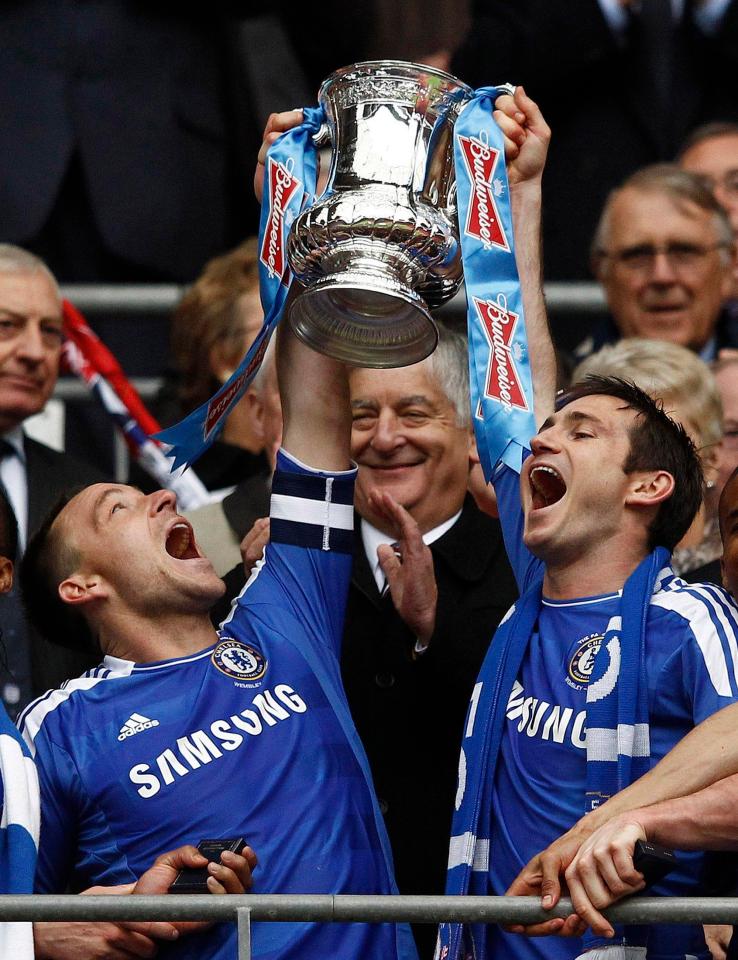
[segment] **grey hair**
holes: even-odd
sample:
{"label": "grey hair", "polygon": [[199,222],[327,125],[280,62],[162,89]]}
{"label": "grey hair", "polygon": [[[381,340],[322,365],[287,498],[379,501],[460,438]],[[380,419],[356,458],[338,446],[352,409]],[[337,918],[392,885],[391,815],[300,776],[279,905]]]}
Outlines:
{"label": "grey hair", "polygon": [[590,250],[593,265],[607,252],[606,242],[609,235],[612,205],[623,190],[630,189],[645,193],[659,193],[673,200],[678,204],[691,203],[712,215],[714,229],[720,244],[724,248],[721,252],[725,263],[729,262],[734,240],[733,230],[727,213],[717,201],[701,175],[683,169],[674,164],[661,163],[639,169],[608,195],[595,231]]}
{"label": "grey hair", "polygon": [[625,338],[612,345],[607,345],[581,362],[572,373],[573,382],[577,382],[589,375],[612,376],[627,379],[654,398],[662,401],[667,411],[670,403],[680,404],[688,421],[699,431],[702,445],[707,447],[722,440],[724,430],[722,405],[715,379],[708,365],[689,349],[667,341],[638,338]]}
{"label": "grey hair", "polygon": [[0,275],[11,273],[27,273],[42,272],[49,278],[56,292],[57,296],[61,299],[58,283],[52,272],[42,259],[29,251],[12,244],[0,243]]}
{"label": "grey hair", "polygon": [[437,321],[439,336],[438,345],[426,362],[435,381],[455,409],[457,422],[460,427],[469,427],[471,422],[468,355],[466,335],[450,329]]}

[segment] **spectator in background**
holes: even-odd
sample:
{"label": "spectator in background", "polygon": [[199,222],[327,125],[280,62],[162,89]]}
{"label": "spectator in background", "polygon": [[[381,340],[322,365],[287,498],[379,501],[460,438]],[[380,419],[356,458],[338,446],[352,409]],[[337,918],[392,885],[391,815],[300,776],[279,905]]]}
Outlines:
{"label": "spectator in background", "polygon": [[592,244],[592,269],[604,289],[611,317],[597,327],[574,351],[578,360],[621,337],[643,337],[670,341],[692,349],[705,360],[712,360],[722,348],[738,346],[738,327],[723,308],[732,290],[735,253],[732,229],[726,213],[699,176],[666,164],[644,168],[627,179],[606,201]]}
{"label": "spectator in background", "polygon": [[[472,86],[503,81],[525,84],[526,91],[539,103],[554,132],[544,182],[544,251],[546,280],[588,279],[588,249],[598,215],[609,192],[638,168],[657,162],[671,160],[690,129],[712,120],[738,121],[738,96],[733,71],[738,58],[738,3],[732,0],[684,3],[667,0],[568,0],[557,4],[547,0],[475,0],[468,37],[452,62],[453,71]],[[561,96],[562,91],[573,92],[572,102]]]}
{"label": "spectator in background", "polygon": [[722,583],[720,560],[722,549],[718,520],[718,504],[721,488],[718,483],[723,461],[723,410],[715,379],[707,364],[687,348],[665,341],[627,338],[603,348],[580,363],[573,373],[573,381],[578,382],[588,375],[617,377],[631,381],[663,404],[665,411],[683,425],[700,454],[705,482],[705,498],[692,524],[672,554],[672,568],[676,574],[691,582],[708,582]]}
{"label": "spectator in background", "polygon": [[738,466],[738,356],[731,355],[718,360],[713,365],[713,372],[720,395],[723,409],[724,427],[723,448],[720,471],[717,480],[718,488],[722,490],[733,472]]}
{"label": "spectator in background", "polygon": [[[728,213],[735,239],[738,243],[738,123],[711,123],[698,128],[688,137],[677,158],[681,167],[703,177],[709,185],[718,201]],[[730,299],[726,302],[726,309],[735,322],[738,318],[738,262],[734,271],[734,283]]]}
{"label": "spectator in background", "polygon": [[[43,410],[57,382],[62,334],[61,300],[56,280],[42,261],[21,248],[3,244],[0,248],[0,479],[18,520],[20,552],[59,495],[71,488],[101,479],[102,475],[94,468],[25,436],[23,421]],[[11,718],[32,698],[93,665],[97,658],[97,652],[68,651],[50,643],[26,624],[16,590],[0,597],[0,618],[5,640],[9,675],[3,677],[0,693]]]}
{"label": "spectator in background", "polygon": [[[172,352],[176,371],[172,382],[168,384],[153,411],[164,425],[175,422],[209,400],[229,377],[243,358],[264,321],[259,292],[257,241],[251,238],[232,251],[210,261],[176,308],[172,318],[171,331]],[[260,393],[253,385],[229,415],[218,441],[196,462],[195,471],[209,491],[228,490],[245,478],[270,472],[264,455],[263,408]],[[154,488],[134,469],[130,478],[146,491]]]}
{"label": "spectator in background", "polygon": [[[193,525],[198,542],[221,577],[241,562],[241,542],[257,520],[268,515],[271,477],[282,432],[282,414],[277,375],[273,340],[268,348],[261,366],[250,386],[244,400],[248,400],[247,415],[252,418],[255,433],[261,438],[266,466],[262,469],[245,475],[232,491],[220,500],[186,512],[185,516]],[[242,406],[243,400],[237,407],[234,413]],[[221,445],[216,442],[215,450]]]}
{"label": "spectator in background", "polygon": [[248,88],[241,88],[239,51],[234,41],[239,19],[225,0],[216,0],[206,8],[115,0],[60,5],[53,0],[26,0],[0,6],[0,137],[5,145],[0,166],[0,238],[24,244],[45,258],[63,281],[191,281],[206,260],[225,249],[256,226],[256,211],[243,170],[250,167],[263,125],[254,119]]}
{"label": "spectator in background", "polygon": [[677,159],[682,168],[702,176],[713,191],[717,200],[728,213],[735,236],[738,236],[738,123],[712,123],[704,125],[693,131],[682,146]]}
{"label": "spectator in background", "polygon": [[[354,562],[343,634],[341,669],[349,706],[368,757],[390,839],[398,884],[403,894],[442,894],[444,887],[448,838],[456,786],[459,747],[467,705],[481,663],[494,630],[517,594],[504,550],[499,522],[481,513],[466,488],[476,453],[471,432],[466,344],[463,336],[440,326],[439,346],[426,361],[397,370],[354,369],[348,375],[353,415],[352,456],[358,465],[356,496],[357,518],[353,541]],[[410,615],[386,578],[380,556],[398,537],[398,531],[373,496],[374,491],[390,493],[412,515],[431,551],[438,591],[435,625],[427,650],[418,649]],[[430,957],[436,936],[434,926],[417,924],[414,931],[421,957]],[[244,571],[239,567],[226,578],[226,599],[235,596],[244,582]],[[225,615],[227,604],[216,609],[216,621]]]}

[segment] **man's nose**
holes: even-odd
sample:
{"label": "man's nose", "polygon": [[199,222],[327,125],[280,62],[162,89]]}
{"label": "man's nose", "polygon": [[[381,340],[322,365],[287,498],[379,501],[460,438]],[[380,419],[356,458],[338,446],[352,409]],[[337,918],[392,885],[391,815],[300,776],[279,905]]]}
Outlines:
{"label": "man's nose", "polygon": [[163,489],[149,495],[148,500],[149,514],[154,515],[168,509],[176,513],[177,507],[177,499],[176,495],[173,491]]}
{"label": "man's nose", "polygon": [[44,359],[46,352],[42,336],[41,329],[37,323],[27,321],[18,335],[16,350],[16,355],[34,363],[39,363]]}
{"label": "man's nose", "polygon": [[397,416],[391,411],[382,411],[377,419],[371,442],[372,447],[377,450],[383,452],[388,452],[392,450],[403,443],[404,439]]}
{"label": "man's nose", "polygon": [[530,448],[533,454],[537,455],[546,452],[557,452],[560,446],[556,439],[556,436],[552,427],[540,432],[533,436],[530,442]]}
{"label": "man's nose", "polygon": [[650,280],[655,283],[662,284],[670,284],[676,282],[677,276],[671,257],[665,250],[657,250],[654,255],[650,271]]}

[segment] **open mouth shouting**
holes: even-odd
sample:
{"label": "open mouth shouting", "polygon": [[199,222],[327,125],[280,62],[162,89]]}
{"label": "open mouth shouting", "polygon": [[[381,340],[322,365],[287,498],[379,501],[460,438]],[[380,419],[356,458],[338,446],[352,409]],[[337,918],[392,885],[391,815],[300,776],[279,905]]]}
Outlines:
{"label": "open mouth shouting", "polygon": [[566,484],[560,474],[553,467],[546,465],[538,465],[530,469],[529,480],[532,498],[531,506],[533,510],[541,509],[552,505],[560,501],[566,492]]}
{"label": "open mouth shouting", "polygon": [[191,526],[186,520],[178,519],[169,529],[166,536],[165,545],[166,552],[176,560],[186,560],[201,559],[201,555],[196,545],[193,531]]}

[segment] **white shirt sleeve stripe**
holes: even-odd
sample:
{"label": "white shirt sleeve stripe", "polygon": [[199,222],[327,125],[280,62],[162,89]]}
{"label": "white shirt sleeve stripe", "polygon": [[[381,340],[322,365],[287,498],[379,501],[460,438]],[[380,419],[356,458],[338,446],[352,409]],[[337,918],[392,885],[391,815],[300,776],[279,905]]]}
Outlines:
{"label": "white shirt sleeve stripe", "polygon": [[272,494],[270,514],[271,518],[312,524],[336,529],[353,530],[354,524],[353,506],[339,503],[301,498],[282,494]]}
{"label": "white shirt sleeve stripe", "polygon": [[21,745],[14,737],[7,734],[0,734],[0,767],[2,771],[4,798],[0,828],[5,829],[11,824],[20,825],[29,833],[38,848],[40,812],[38,778],[35,765],[32,760],[24,755]]}
{"label": "white shirt sleeve stripe", "polygon": [[[675,613],[687,620],[695,640],[702,654],[707,671],[716,693],[721,697],[733,697],[728,668],[728,663],[716,627],[712,620],[706,600],[692,592],[694,588],[690,587],[688,592],[686,588],[665,591],[653,597],[653,604]],[[725,614],[721,612],[719,619],[727,634],[735,638],[736,620],[729,624]]]}
{"label": "white shirt sleeve stripe", "polygon": [[105,677],[82,677],[68,682],[63,689],[59,689],[45,695],[35,704],[31,704],[28,708],[21,726],[21,733],[34,757],[36,753],[34,741],[46,717],[63,703],[77,690],[87,690],[108,679],[129,675],[135,665],[132,661],[120,661],[121,668]]}

